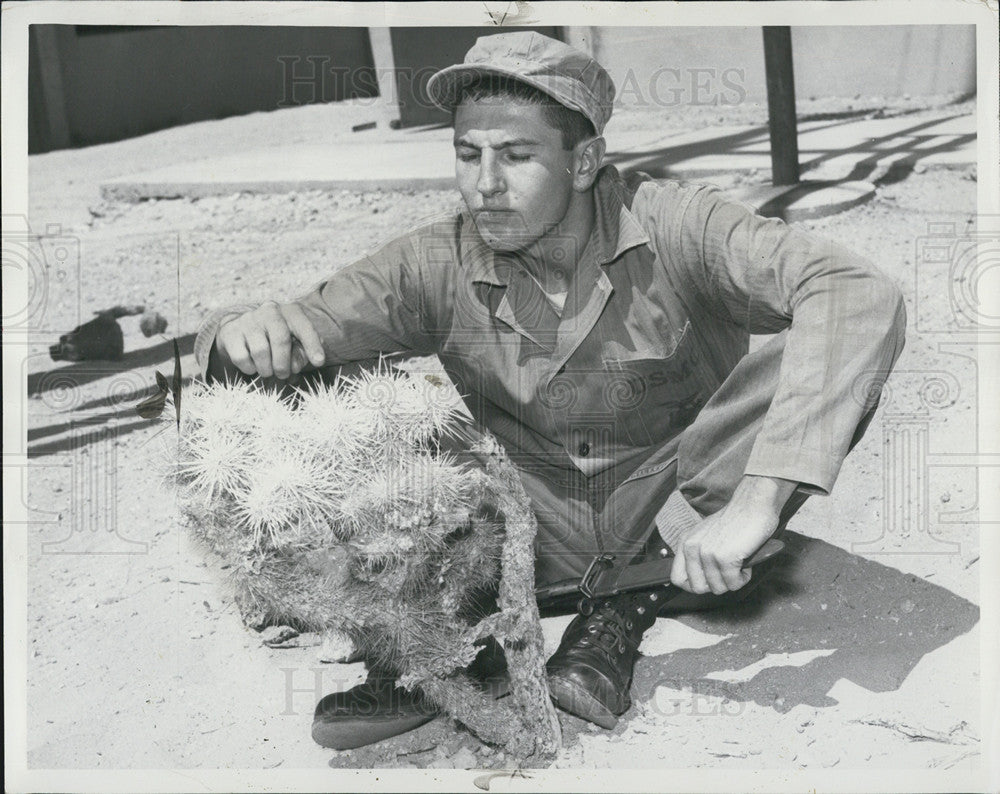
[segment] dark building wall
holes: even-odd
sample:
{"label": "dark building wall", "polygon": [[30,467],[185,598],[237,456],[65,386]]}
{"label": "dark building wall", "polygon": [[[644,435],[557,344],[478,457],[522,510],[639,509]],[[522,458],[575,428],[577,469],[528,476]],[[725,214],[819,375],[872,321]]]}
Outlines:
{"label": "dark building wall", "polygon": [[29,46],[29,152],[114,141],[180,124],[290,106],[378,95],[367,28],[189,26],[185,27],[92,27],[59,25],[31,26]]}

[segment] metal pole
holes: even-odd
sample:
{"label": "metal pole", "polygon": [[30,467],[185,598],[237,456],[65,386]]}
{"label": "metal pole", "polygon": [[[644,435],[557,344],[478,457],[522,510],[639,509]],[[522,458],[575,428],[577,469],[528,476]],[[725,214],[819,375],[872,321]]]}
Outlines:
{"label": "metal pole", "polygon": [[774,185],[790,185],[798,183],[800,177],[798,156],[797,133],[791,35],[790,26],[764,26],[763,33],[772,169],[772,181]]}

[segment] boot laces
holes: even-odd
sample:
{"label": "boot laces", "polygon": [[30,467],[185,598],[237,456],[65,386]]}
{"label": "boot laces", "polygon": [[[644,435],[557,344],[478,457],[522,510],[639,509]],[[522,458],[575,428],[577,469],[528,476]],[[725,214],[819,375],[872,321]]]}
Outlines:
{"label": "boot laces", "polygon": [[626,623],[626,617],[617,609],[612,606],[607,606],[597,609],[584,626],[585,635],[590,637],[593,643],[610,654],[616,651],[622,653],[633,644],[630,634],[630,630]]}

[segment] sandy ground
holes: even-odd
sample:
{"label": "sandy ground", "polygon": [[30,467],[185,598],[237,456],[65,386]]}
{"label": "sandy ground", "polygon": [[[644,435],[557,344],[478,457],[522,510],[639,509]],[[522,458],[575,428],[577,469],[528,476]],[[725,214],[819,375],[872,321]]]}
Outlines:
{"label": "sandy ground", "polygon": [[[455,192],[316,193],[103,204],[96,188],[102,179],[246,145],[345,136],[366,110],[345,105],[296,109],[174,129],[115,144],[37,156],[30,159],[31,225],[36,232],[53,223],[79,252],[65,268],[70,277],[51,280],[40,331],[31,338],[27,419],[33,452],[27,497],[34,523],[28,527],[28,758],[30,768],[141,768],[504,767],[512,762],[443,718],[409,735],[354,753],[334,753],[313,745],[308,732],[315,698],[363,677],[361,666],[323,664],[307,636],[295,647],[271,649],[241,622],[224,586],[225,572],[189,545],[157,462],[172,454],[170,424],[137,420],[130,408],[153,381],[153,369],[169,372],[169,345],[140,335],[134,319],[124,319],[126,361],[59,368],[47,358],[47,345],[95,310],[121,303],[145,303],[163,313],[185,349],[207,311],[230,302],[293,297],[341,264],[457,201]],[[886,521],[888,481],[883,475],[903,468],[894,437],[905,421],[923,423],[934,451],[973,449],[976,403],[973,347],[938,348],[941,337],[912,328],[890,397],[828,498],[811,500],[791,524],[796,533],[825,541],[808,547],[820,574],[831,566],[861,565],[854,585],[818,576],[781,602],[789,612],[814,610],[804,624],[783,623],[766,614],[757,638],[731,625],[701,618],[661,618],[643,643],[641,700],[610,733],[565,717],[566,745],[556,767],[702,767],[744,769],[976,769],[980,761],[979,647],[978,578],[975,480],[968,469],[942,468],[928,474],[901,525]],[[919,311],[945,328],[947,305],[928,306],[921,296],[945,292],[947,274],[918,271],[917,245],[932,222],[965,225],[975,212],[975,173],[930,169],[880,186],[872,203],[804,226],[870,256],[902,286],[911,318]],[[910,404],[927,372],[961,386],[936,401]],[[844,633],[860,613],[877,615],[893,632]],[[900,662],[899,651],[916,632],[936,638]],[[824,644],[823,613],[839,628],[838,645]],[[547,637],[553,646],[569,617],[546,620]],[[82,447],[83,420],[98,430]],[[848,661],[822,666],[844,648]],[[192,357],[184,355],[185,376],[194,372]]]}

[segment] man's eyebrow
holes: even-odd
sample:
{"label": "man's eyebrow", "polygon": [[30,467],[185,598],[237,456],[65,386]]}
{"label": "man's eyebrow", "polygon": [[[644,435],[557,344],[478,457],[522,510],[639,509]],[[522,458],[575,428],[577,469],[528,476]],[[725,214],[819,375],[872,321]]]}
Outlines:
{"label": "man's eyebrow", "polygon": [[[516,138],[502,143],[496,146],[487,147],[499,150],[502,149],[519,146],[534,146],[541,145],[541,142],[525,138]],[[454,146],[471,148],[480,151],[482,147],[477,146],[463,138],[454,139]]]}

